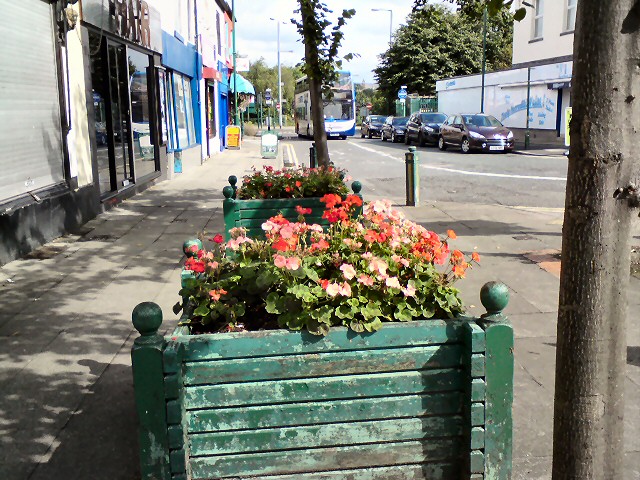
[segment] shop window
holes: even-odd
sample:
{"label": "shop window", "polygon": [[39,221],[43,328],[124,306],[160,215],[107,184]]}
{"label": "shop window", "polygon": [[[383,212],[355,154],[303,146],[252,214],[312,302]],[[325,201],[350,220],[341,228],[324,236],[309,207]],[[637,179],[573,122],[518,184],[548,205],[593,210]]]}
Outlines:
{"label": "shop window", "polygon": [[156,135],[157,121],[153,113],[156,100],[149,95],[156,90],[149,87],[149,83],[154,81],[152,57],[108,38],[100,33],[89,30],[89,37],[95,125],[96,155],[100,193],[104,196],[125,188],[139,179],[159,170]]}
{"label": "shop window", "polygon": [[172,134],[176,140],[172,145],[174,149],[184,149],[196,143],[194,123],[194,117],[192,103],[191,82],[190,78],[173,71],[172,78],[173,88],[174,130]]}

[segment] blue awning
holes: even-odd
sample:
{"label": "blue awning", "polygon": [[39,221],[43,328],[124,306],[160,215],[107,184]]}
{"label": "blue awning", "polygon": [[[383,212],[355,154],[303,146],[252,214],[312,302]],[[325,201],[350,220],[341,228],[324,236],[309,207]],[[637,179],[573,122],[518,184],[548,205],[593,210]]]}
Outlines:
{"label": "blue awning", "polygon": [[248,94],[255,95],[255,90],[252,84],[246,79],[239,74],[236,73],[234,76],[233,72],[230,77],[230,90],[235,93],[235,87],[234,78],[237,77],[238,89],[237,88],[238,93],[243,93]]}

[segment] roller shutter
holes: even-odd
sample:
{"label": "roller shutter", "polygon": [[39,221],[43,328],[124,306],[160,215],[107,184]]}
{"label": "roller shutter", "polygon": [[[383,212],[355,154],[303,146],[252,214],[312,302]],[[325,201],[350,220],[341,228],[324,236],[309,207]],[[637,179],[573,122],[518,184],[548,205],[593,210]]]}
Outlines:
{"label": "roller shutter", "polygon": [[52,5],[46,0],[0,0],[0,9],[3,19],[0,23],[0,144],[0,202],[22,194],[56,184],[64,179],[61,121],[56,60],[56,48]]}

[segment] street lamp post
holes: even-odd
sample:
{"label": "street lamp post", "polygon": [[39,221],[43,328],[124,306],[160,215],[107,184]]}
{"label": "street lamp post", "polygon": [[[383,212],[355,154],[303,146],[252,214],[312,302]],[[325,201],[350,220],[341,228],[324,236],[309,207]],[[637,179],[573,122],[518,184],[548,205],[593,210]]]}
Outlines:
{"label": "street lamp post", "polygon": [[279,128],[282,129],[282,106],[283,108],[282,99],[282,89],[281,70],[281,66],[280,53],[281,55],[280,46],[280,24],[286,24],[286,22],[273,18],[269,19],[277,22],[277,53],[278,75],[278,101],[279,109],[278,107],[279,117]]}
{"label": "street lamp post", "polygon": [[372,8],[371,11],[377,11],[375,12],[382,11],[388,11],[390,14],[390,19],[389,38],[389,46],[391,46],[392,42],[392,38],[393,18],[393,11],[390,9],[388,9]]}

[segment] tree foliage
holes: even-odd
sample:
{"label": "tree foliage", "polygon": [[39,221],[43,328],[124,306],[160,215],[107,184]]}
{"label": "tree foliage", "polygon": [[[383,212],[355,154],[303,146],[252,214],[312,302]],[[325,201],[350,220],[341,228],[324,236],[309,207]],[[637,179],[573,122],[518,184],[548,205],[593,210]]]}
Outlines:
{"label": "tree foliage", "polygon": [[[441,79],[455,76],[480,73],[482,68],[482,48],[483,34],[482,15],[477,15],[479,6],[472,3],[462,7],[459,12],[454,12],[441,5],[430,5],[414,10],[407,19],[407,24],[400,27],[390,48],[380,56],[380,64],[374,71],[381,90],[386,98],[394,99],[400,86],[407,85],[409,92],[429,96],[435,94],[435,82]],[[513,30],[513,17],[507,9],[488,19],[486,51],[486,71],[508,68],[511,64],[511,49]]]}
{"label": "tree foliage", "polygon": [[[355,14],[355,9],[344,9],[333,27],[329,29],[332,24],[327,15],[333,13],[324,3],[318,0],[298,0],[299,8],[294,12],[300,14],[300,19],[292,18],[292,23],[296,26],[305,46],[305,56],[302,68],[309,79],[313,127],[318,162],[319,166],[329,166],[329,158],[324,120],[324,113],[322,97],[323,92],[328,99],[332,96],[331,86],[338,78],[337,69],[342,67],[342,59],[337,55],[344,35],[342,30],[347,20]],[[354,54],[348,54],[342,58],[350,61]]]}
{"label": "tree foliage", "polygon": [[[271,89],[273,98],[277,99],[277,93],[278,73],[277,66],[267,66],[265,59],[261,57],[259,60],[251,63],[248,71],[246,77],[253,85],[257,94],[259,93],[264,94],[267,88]],[[281,65],[281,78],[284,85],[282,88],[282,96],[285,101],[283,105],[283,114],[291,114],[293,107],[295,84],[296,80],[304,75],[302,71],[298,66],[289,66]]]}

